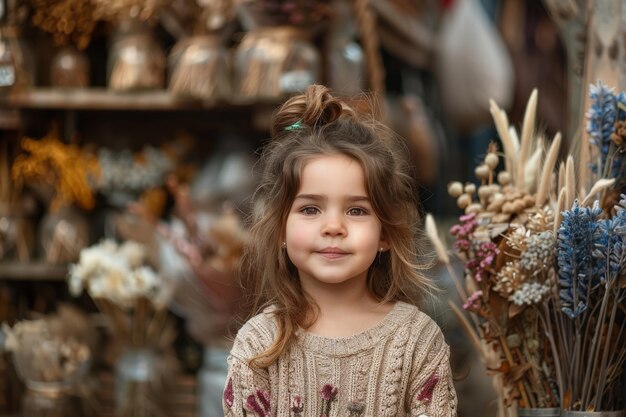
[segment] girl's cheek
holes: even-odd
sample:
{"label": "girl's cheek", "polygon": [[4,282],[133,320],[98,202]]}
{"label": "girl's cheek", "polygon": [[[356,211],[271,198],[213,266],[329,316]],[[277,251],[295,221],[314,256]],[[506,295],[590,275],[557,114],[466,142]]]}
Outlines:
{"label": "girl's cheek", "polygon": [[287,237],[289,245],[293,247],[303,247],[308,246],[313,239],[312,232],[306,227],[301,226],[295,228],[287,233]]}

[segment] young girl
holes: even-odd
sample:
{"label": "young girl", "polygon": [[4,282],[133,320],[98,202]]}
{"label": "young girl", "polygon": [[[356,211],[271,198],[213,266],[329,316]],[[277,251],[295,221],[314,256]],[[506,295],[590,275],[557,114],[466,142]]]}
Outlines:
{"label": "young girl", "polygon": [[242,259],[241,272],[246,290],[256,295],[257,306],[266,307],[239,330],[228,360],[229,373],[223,396],[225,416],[298,417],[365,416],[456,416],[456,398],[449,365],[449,349],[439,328],[431,319],[412,304],[430,284],[418,273],[416,235],[419,221],[412,178],[409,174],[401,141],[378,125],[364,120],[352,109],[322,86],[313,85],[303,94],[287,101],[273,117],[272,139],[261,155],[262,176],[256,193],[250,240]]}

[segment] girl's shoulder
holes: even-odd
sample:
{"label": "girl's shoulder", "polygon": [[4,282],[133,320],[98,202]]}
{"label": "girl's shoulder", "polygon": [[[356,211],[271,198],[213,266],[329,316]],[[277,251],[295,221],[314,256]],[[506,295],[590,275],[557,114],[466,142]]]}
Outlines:
{"label": "girl's shoulder", "polygon": [[401,326],[401,327],[410,333],[423,336],[428,335],[435,338],[443,340],[444,336],[442,330],[437,322],[426,313],[422,311],[417,307],[411,304],[400,302],[403,308],[409,313],[405,315],[405,319]]}
{"label": "girl's shoulder", "polygon": [[240,345],[254,346],[257,350],[262,351],[269,347],[274,341],[278,331],[278,327],[273,312],[275,308],[270,306],[266,308],[260,313],[254,316],[244,323],[238,331],[235,340],[235,346]]}

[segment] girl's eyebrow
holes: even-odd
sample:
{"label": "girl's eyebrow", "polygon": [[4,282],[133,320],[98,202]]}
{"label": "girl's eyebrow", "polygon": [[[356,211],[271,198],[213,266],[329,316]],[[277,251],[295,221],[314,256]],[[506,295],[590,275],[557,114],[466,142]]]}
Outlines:
{"label": "girl's eyebrow", "polygon": [[[306,200],[312,200],[316,201],[323,200],[327,199],[327,197],[322,195],[314,194],[300,194],[295,197],[295,200],[301,199]],[[363,201],[368,202],[371,200],[366,196],[357,195],[353,196],[347,196],[346,199],[347,200],[351,202],[356,202]]]}

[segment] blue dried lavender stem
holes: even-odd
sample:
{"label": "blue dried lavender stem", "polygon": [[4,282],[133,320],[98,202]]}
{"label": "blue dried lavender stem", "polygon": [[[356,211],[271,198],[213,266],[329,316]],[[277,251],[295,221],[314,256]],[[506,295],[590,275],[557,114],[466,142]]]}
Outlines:
{"label": "blue dried lavender stem", "polygon": [[588,291],[593,277],[597,277],[597,266],[593,256],[594,244],[593,237],[597,224],[597,220],[602,211],[597,201],[592,208],[582,208],[576,200],[571,210],[563,212],[563,220],[558,230],[557,249],[557,258],[561,306],[562,310],[569,318],[573,319],[577,317],[587,309]]}
{"label": "blue dried lavender stem", "polygon": [[602,172],[600,172],[597,163],[592,165],[592,171],[606,178],[619,177],[622,172],[622,160],[621,155],[611,140],[611,135],[614,130],[614,126],[617,116],[617,99],[612,90],[599,81],[594,85],[590,85],[589,92],[592,103],[587,114],[587,130],[590,135],[590,142],[598,148]]}

